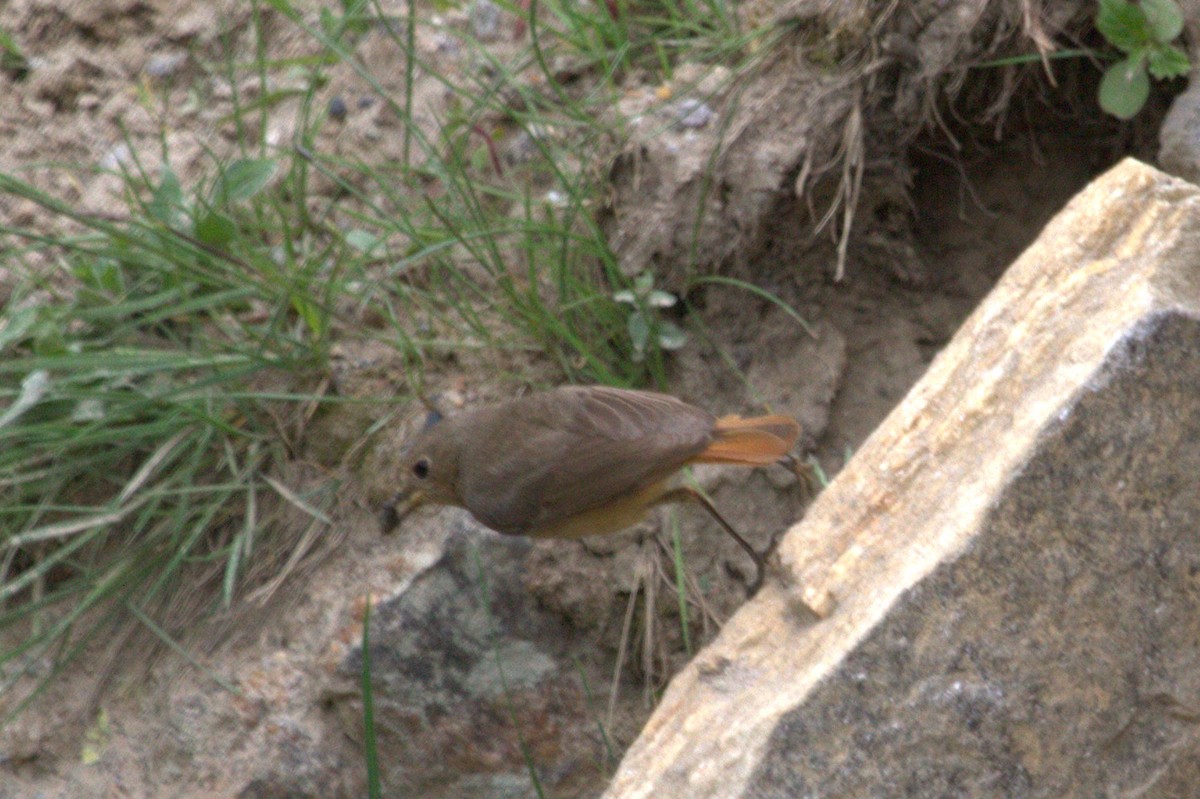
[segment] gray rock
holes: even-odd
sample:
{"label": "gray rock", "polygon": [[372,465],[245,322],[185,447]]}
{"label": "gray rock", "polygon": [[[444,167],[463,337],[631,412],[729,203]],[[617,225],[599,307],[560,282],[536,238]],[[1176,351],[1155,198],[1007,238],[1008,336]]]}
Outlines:
{"label": "gray rock", "polygon": [[767,586],[675,680],[615,777],[607,797],[996,797],[1193,796],[1200,762],[1200,491],[1200,188],[1126,160],[1075,198],[1014,265],[916,386],[781,544],[781,577]]}
{"label": "gray rock", "polygon": [[188,57],[186,52],[168,52],[166,53],[157,53],[150,56],[143,69],[146,75],[155,78],[165,78],[175,75],[185,64]]}
{"label": "gray rock", "polygon": [[[370,644],[374,710],[384,785],[425,797],[488,797],[536,795],[522,750],[537,764],[539,782],[559,795],[596,795],[604,781],[595,756],[604,749],[571,653],[581,642],[559,617],[540,608],[522,581],[532,543],[526,538],[505,537],[483,529],[460,512],[441,559],[417,577],[399,596],[380,604],[371,617]],[[344,694],[358,684],[362,667],[361,648],[355,648],[340,667]],[[362,730],[361,706],[356,702],[341,703],[347,732]]]}
{"label": "gray rock", "polygon": [[1158,155],[1158,162],[1162,169],[1196,183],[1200,183],[1200,80],[1193,74],[1186,90],[1175,97],[1159,131],[1160,148]]}
{"label": "gray rock", "polygon": [[344,120],[348,111],[345,100],[339,96],[334,96],[329,102],[327,108],[330,118],[339,121]]}
{"label": "gray rock", "polygon": [[680,129],[693,129],[705,127],[715,119],[717,114],[708,104],[700,100],[692,98],[685,98],[677,103],[673,108],[676,126]]}
{"label": "gray rock", "polygon": [[133,163],[132,153],[127,143],[122,142],[114,145],[101,156],[98,162],[100,169],[107,171],[117,171]]}
{"label": "gray rock", "polygon": [[471,7],[469,15],[471,29],[476,38],[483,42],[492,41],[500,38],[502,17],[500,9],[492,0],[475,0]]}

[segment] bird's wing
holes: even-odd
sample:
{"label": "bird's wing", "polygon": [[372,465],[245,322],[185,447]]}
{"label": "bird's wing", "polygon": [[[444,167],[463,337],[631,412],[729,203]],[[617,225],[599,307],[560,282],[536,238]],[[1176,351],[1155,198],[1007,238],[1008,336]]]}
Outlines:
{"label": "bird's wing", "polygon": [[501,405],[492,423],[504,434],[485,436],[494,444],[471,459],[478,467],[460,475],[462,495],[472,498],[468,508],[483,523],[502,532],[530,534],[667,478],[711,442],[715,419],[710,413],[663,394],[603,387],[566,387]]}

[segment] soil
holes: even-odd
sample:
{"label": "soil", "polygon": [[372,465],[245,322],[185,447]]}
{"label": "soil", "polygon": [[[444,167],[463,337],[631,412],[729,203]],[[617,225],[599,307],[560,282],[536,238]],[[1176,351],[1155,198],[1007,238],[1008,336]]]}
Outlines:
{"label": "soil", "polygon": [[[777,306],[730,285],[709,285],[686,295],[689,324],[704,331],[670,363],[671,390],[720,413],[769,409],[792,414],[804,424],[808,449],[831,478],[907,391],[1008,264],[1066,201],[1103,168],[1140,146],[1138,141],[1107,139],[1115,128],[1090,113],[1059,120],[1053,95],[1044,105],[1025,97],[1024,120],[998,141],[967,125],[958,151],[938,129],[910,141],[898,162],[871,171],[904,177],[904,192],[889,194],[895,180],[864,188],[862,230],[850,249],[842,279],[836,281],[837,243],[826,234],[814,237],[807,201],[781,191],[739,256],[724,265],[725,275],[760,286],[794,307],[810,326],[808,331]],[[95,666],[111,646],[74,665],[0,736],[0,798],[44,796],[347,796],[362,793],[360,734],[343,712],[338,670],[360,634],[364,595],[395,596],[440,555],[449,511],[424,517],[399,539],[380,538],[374,508],[394,490],[395,453],[414,425],[415,404],[368,446],[335,510],[331,539],[340,542],[276,589],[272,596],[188,638],[200,669],[175,656],[117,658],[119,670],[97,695]],[[0,126],[0,171],[16,172],[62,200],[94,213],[110,212],[121,179],[90,168],[130,164],[132,153],[157,153],[156,137],[165,130],[175,170],[187,186],[212,165],[208,151],[226,151],[232,138],[219,79],[201,67],[222,45],[222,25],[247,21],[247,4],[168,0],[12,0],[3,24],[35,62],[28,76],[0,73],[0,92],[9,99]],[[588,668],[610,680],[621,653],[622,622],[646,562],[663,569],[652,541],[659,520],[608,541],[537,543],[529,560],[525,583],[539,605],[592,635]],[[806,499],[786,473],[712,470],[697,475],[723,510],[757,546],[801,515]],[[682,510],[684,556],[705,592],[708,613],[694,625],[697,637],[709,637],[744,599],[733,573],[748,568],[743,556],[704,516]],[[656,687],[686,660],[678,626],[667,621],[655,657],[626,659],[613,735],[623,749],[648,713],[643,686]],[[344,395],[377,396],[403,388],[401,358],[390,348],[356,338],[343,330],[331,378]],[[353,106],[341,135],[317,143],[364,160],[396,158],[379,109]],[[323,420],[306,457],[333,467],[373,419],[337,415]],[[487,373],[435,374],[432,385],[457,404],[473,404],[508,391]],[[32,204],[0,195],[0,223],[46,229],[58,225]],[[354,97],[362,89],[350,75],[338,74],[327,94]],[[278,25],[279,54],[303,51],[303,38]],[[385,49],[360,54],[382,76]],[[147,91],[171,98],[168,113],[146,100]],[[723,365],[731,359],[748,377],[752,392]],[[0,302],[18,276],[0,273]],[[217,683],[221,675],[235,680],[241,692],[233,695]],[[421,47],[434,60],[442,44],[432,38]],[[51,164],[83,164],[83,170],[51,169]],[[280,121],[279,142],[290,137]],[[595,795],[596,783],[577,795]]]}

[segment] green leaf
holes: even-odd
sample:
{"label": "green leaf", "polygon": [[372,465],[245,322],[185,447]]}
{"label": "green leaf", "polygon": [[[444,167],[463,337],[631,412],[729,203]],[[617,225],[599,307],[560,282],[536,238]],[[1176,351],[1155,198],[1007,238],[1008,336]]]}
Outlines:
{"label": "green leaf", "polygon": [[361,229],[353,229],[346,233],[345,240],[348,245],[359,252],[370,253],[382,242],[382,238]]}
{"label": "green leaf", "polygon": [[634,312],[629,317],[627,324],[633,348],[633,359],[638,362],[643,359],[650,332],[649,325],[645,317],[639,312]]}
{"label": "green leaf", "polygon": [[322,31],[329,36],[336,37],[338,30],[338,20],[330,10],[326,8],[321,8],[319,15],[319,21]]}
{"label": "green leaf", "polygon": [[1112,65],[1105,71],[1099,90],[1099,102],[1104,111],[1120,119],[1128,119],[1135,115],[1143,106],[1148,98],[1150,86],[1149,77],[1144,66],[1142,54],[1136,54]]}
{"label": "green leaf", "polygon": [[107,258],[94,258],[78,265],[73,271],[76,278],[88,288],[115,297],[124,293],[125,289],[123,274],[120,265],[111,259]]}
{"label": "green leaf", "polygon": [[1187,75],[1191,68],[1190,62],[1185,52],[1174,46],[1155,47],[1149,52],[1148,66],[1150,74],[1157,79],[1163,80]]}
{"label": "green leaf", "polygon": [[61,320],[49,317],[39,319],[33,330],[32,348],[35,355],[42,356],[54,356],[66,353],[67,345]]}
{"label": "green leaf", "polygon": [[32,347],[35,355],[45,358],[61,355],[67,352],[67,342],[62,333],[62,328],[49,329],[46,325],[37,325],[34,329],[34,341]]}
{"label": "green leaf", "polygon": [[1141,8],[1125,0],[1100,0],[1100,6],[1096,21],[1096,27],[1110,44],[1126,53],[1130,53],[1147,45],[1151,42],[1149,24],[1145,14]]}
{"label": "green leaf", "polygon": [[9,426],[23,414],[39,402],[45,396],[51,385],[48,370],[37,370],[27,375],[22,381],[20,394],[15,401],[10,404],[0,416],[0,429]]}
{"label": "green leaf", "polygon": [[301,21],[301,14],[289,0],[263,0],[266,4],[282,14],[288,19],[294,22]]}
{"label": "green leaf", "polygon": [[665,350],[677,350],[683,347],[687,342],[687,334],[675,324],[669,321],[662,321],[659,326],[657,338],[660,347]]}
{"label": "green leaf", "polygon": [[9,316],[5,319],[0,320],[0,354],[11,344],[22,341],[31,330],[37,319],[38,311],[37,307],[26,307]]}
{"label": "green leaf", "polygon": [[169,228],[174,228],[178,225],[184,204],[183,192],[179,180],[168,164],[164,163],[162,167],[160,181],[147,205],[147,210],[150,216]]}
{"label": "green leaf", "polygon": [[651,307],[656,308],[668,308],[673,306],[677,303],[677,298],[668,292],[657,290],[651,290],[646,297],[647,304]]}
{"label": "green leaf", "polygon": [[277,165],[275,159],[240,159],[232,163],[221,175],[215,188],[214,201],[219,205],[250,199],[261,191],[274,175]]}
{"label": "green leaf", "polygon": [[1183,29],[1184,18],[1179,6],[1174,0],[1141,0],[1140,6],[1147,21],[1150,33],[1155,40],[1163,44],[1169,43],[1179,36]]}
{"label": "green leaf", "polygon": [[234,237],[236,233],[236,226],[230,218],[215,210],[207,213],[197,221],[195,228],[195,237],[205,244],[216,247],[222,247],[228,244]]}
{"label": "green leaf", "polygon": [[29,71],[29,63],[28,59],[15,41],[4,31],[0,29],[0,70],[5,70],[13,73],[18,76],[22,76]]}
{"label": "green leaf", "polygon": [[472,149],[469,154],[469,158],[470,168],[476,172],[485,172],[489,167],[491,163],[489,149],[485,146],[479,146]]}
{"label": "green leaf", "polygon": [[301,318],[312,333],[320,337],[325,333],[325,318],[317,304],[310,297],[297,293],[291,295],[291,303],[293,308]]}

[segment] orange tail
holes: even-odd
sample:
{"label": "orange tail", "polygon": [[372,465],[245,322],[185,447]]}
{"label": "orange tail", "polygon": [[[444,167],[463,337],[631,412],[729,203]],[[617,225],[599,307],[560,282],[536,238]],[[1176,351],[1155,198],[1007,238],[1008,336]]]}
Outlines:
{"label": "orange tail", "polygon": [[789,453],[795,445],[801,432],[800,424],[790,417],[778,415],[750,418],[729,416],[719,419],[715,425],[715,439],[706,449],[690,460],[695,463],[739,464],[753,466],[770,465]]}

